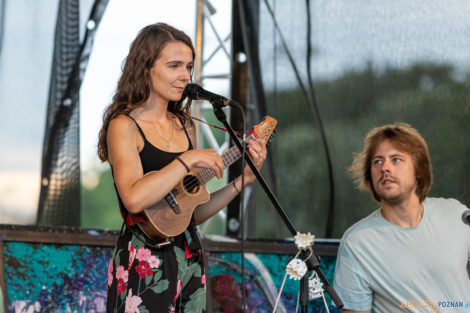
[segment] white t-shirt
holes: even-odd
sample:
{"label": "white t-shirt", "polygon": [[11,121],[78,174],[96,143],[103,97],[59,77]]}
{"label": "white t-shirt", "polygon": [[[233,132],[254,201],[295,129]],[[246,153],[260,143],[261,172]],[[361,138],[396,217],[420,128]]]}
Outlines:
{"label": "white t-shirt", "polygon": [[424,212],[422,220],[416,227],[406,228],[395,225],[385,220],[379,209],[347,230],[344,234],[339,248],[336,265],[334,286],[344,304],[344,309],[360,311],[367,311],[373,308],[375,313],[414,312],[470,312],[470,280],[468,270],[470,255],[470,226],[464,224],[461,219],[462,213],[467,208],[455,199],[428,198],[423,202]]}

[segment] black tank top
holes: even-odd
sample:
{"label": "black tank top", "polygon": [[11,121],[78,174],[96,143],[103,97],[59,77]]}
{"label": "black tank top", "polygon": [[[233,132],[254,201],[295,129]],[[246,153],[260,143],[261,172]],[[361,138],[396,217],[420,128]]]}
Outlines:
{"label": "black tank top", "polygon": [[[152,171],[158,171],[170,163],[177,157],[188,150],[192,150],[193,146],[189,136],[182,120],[179,118],[182,125],[188,141],[188,149],[180,152],[170,152],[164,151],[156,147],[147,140],[143,131],[135,119],[128,115],[127,116],[134,121],[144,141],[144,145],[142,149],[139,153],[143,169],[143,173],[145,174]],[[183,241],[187,241],[190,251],[197,251],[201,249],[201,245],[196,232],[196,224],[193,216],[187,230],[183,233],[173,238],[174,243],[180,246],[181,244],[184,248]],[[138,218],[138,215],[130,214],[124,206],[118,192],[115,184],[114,183],[122,217],[127,225],[130,227],[134,226]]]}
{"label": "black tank top", "polygon": [[182,125],[187,138],[189,143],[188,145],[188,149],[184,151],[180,152],[169,152],[161,150],[149,142],[146,138],[142,130],[136,120],[129,116],[127,116],[134,121],[143,139],[144,143],[143,149],[139,153],[143,169],[144,174],[152,171],[156,171],[160,170],[171,162],[185,151],[193,149],[192,143],[182,120],[179,119]]}

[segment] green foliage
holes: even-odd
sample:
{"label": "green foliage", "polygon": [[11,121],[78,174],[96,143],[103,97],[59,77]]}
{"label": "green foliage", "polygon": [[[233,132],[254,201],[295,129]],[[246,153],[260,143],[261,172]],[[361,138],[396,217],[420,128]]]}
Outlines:
{"label": "green foliage", "polygon": [[119,208],[114,186],[111,170],[109,169],[98,173],[98,183],[96,187],[92,189],[88,189],[82,185],[81,192],[81,201],[82,205],[81,212],[81,226],[85,228],[108,229],[120,229],[122,223],[122,219],[119,212]]}

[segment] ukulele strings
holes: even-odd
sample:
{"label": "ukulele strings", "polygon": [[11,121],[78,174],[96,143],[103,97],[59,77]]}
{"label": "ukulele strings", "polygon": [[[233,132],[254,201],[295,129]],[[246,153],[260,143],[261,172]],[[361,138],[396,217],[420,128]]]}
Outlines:
{"label": "ukulele strings", "polygon": [[[197,172],[189,178],[183,182],[183,186],[185,190],[191,190],[197,186],[206,183],[215,176],[215,173],[213,169],[205,168],[203,168]],[[224,167],[227,167],[230,163],[229,161],[224,160]],[[176,190],[172,194],[176,195],[179,193],[176,188]],[[236,157],[235,160],[237,159]]]}
{"label": "ukulele strings", "polygon": [[[207,168],[202,168],[189,178],[188,180],[184,181],[183,186],[185,190],[191,190],[197,186],[209,181],[209,180],[215,176],[214,170]],[[228,166],[235,161],[238,160],[241,155],[238,147],[234,146],[235,149],[230,149],[223,153],[222,158],[223,156],[224,167]],[[175,198],[180,193],[178,189],[174,189],[174,190],[170,192]],[[226,155],[232,158],[230,160],[224,159]],[[183,194],[184,199],[185,194]]]}

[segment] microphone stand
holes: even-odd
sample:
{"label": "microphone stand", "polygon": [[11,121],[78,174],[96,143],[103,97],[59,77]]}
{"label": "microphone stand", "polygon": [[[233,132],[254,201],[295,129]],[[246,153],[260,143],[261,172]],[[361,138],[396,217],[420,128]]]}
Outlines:
{"label": "microphone stand", "polygon": [[[338,308],[342,308],[343,304],[340,298],[321,270],[318,256],[316,256],[312,246],[312,253],[304,251],[302,252],[302,256],[309,259],[304,259],[308,269],[307,272],[301,280],[300,294],[301,304],[301,312],[306,313],[308,309],[308,301],[309,297],[308,292],[308,272],[314,270],[323,283],[325,290],[330,296],[332,300]],[[266,183],[247,153],[244,153],[243,157],[260,183],[271,202],[274,206],[287,227],[294,237],[298,234],[293,225]],[[214,109],[214,113],[217,118],[226,128],[232,140],[238,147],[243,152],[243,147],[231,126],[227,121],[226,113],[222,109],[225,105],[223,101],[215,98],[214,100],[210,101]],[[232,103],[236,101],[231,100]]]}

